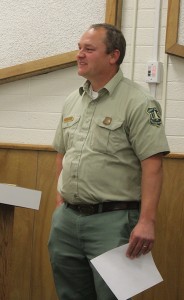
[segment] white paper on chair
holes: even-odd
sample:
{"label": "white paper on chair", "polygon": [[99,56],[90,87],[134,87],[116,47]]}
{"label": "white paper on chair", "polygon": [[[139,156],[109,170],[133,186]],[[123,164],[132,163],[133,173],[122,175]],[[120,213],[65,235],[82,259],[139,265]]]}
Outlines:
{"label": "white paper on chair", "polygon": [[117,298],[119,300],[125,300],[163,281],[163,280],[154,263],[151,252],[145,255],[142,255],[138,258],[133,259],[133,260],[126,257],[126,251],[129,245],[127,244],[111,250],[91,260],[91,262],[94,266]]}
{"label": "white paper on chair", "polygon": [[36,209],[38,210],[39,208],[41,196],[41,191],[34,190],[20,187],[14,185],[4,184],[0,184],[0,203],[27,208]]}

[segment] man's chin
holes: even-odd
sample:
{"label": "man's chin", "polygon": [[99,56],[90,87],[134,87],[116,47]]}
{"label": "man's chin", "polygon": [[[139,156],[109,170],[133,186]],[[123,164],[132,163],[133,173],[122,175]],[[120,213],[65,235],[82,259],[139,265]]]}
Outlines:
{"label": "man's chin", "polygon": [[86,78],[86,73],[80,70],[78,70],[78,75],[83,77]]}

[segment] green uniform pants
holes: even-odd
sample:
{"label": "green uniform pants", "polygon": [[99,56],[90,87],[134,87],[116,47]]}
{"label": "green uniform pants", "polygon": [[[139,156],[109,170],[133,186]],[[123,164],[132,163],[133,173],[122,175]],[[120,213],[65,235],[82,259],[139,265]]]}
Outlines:
{"label": "green uniform pants", "polygon": [[54,211],[49,241],[48,245],[55,284],[58,296],[60,300],[113,300],[117,299],[96,270],[90,262],[91,259],[105,252],[128,242],[129,240],[130,233],[138,220],[139,214],[139,210],[123,210],[104,213],[100,213],[88,216],[85,216],[69,208],[64,204]]}

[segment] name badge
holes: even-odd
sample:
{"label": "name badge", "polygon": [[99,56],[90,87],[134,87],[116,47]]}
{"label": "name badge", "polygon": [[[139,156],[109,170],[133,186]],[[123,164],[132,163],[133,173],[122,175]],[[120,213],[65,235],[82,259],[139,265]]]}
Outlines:
{"label": "name badge", "polygon": [[74,118],[75,117],[72,116],[64,118],[63,122],[64,120],[64,123],[66,123],[70,122],[74,120]]}

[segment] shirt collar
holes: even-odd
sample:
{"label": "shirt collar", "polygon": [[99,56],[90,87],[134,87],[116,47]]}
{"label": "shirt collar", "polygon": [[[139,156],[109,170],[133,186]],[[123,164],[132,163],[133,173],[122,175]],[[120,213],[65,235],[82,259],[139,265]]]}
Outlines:
{"label": "shirt collar", "polygon": [[[104,93],[106,90],[111,95],[113,92],[115,88],[123,78],[123,74],[120,68],[119,68],[118,72],[115,75],[100,91],[99,89],[99,94]],[[86,80],[84,84],[79,88],[79,92],[82,97],[83,92],[89,93],[90,81],[88,80]]]}
{"label": "shirt collar", "polygon": [[103,87],[107,89],[110,95],[113,95],[111,94],[115,91],[114,90],[121,80],[123,80],[124,77],[123,76],[122,70],[119,68],[118,72],[115,75],[115,76]]}
{"label": "shirt collar", "polygon": [[81,97],[84,92],[89,93],[90,81],[88,80],[86,80],[83,85],[83,87],[82,85],[79,89],[80,96],[81,94]]}

